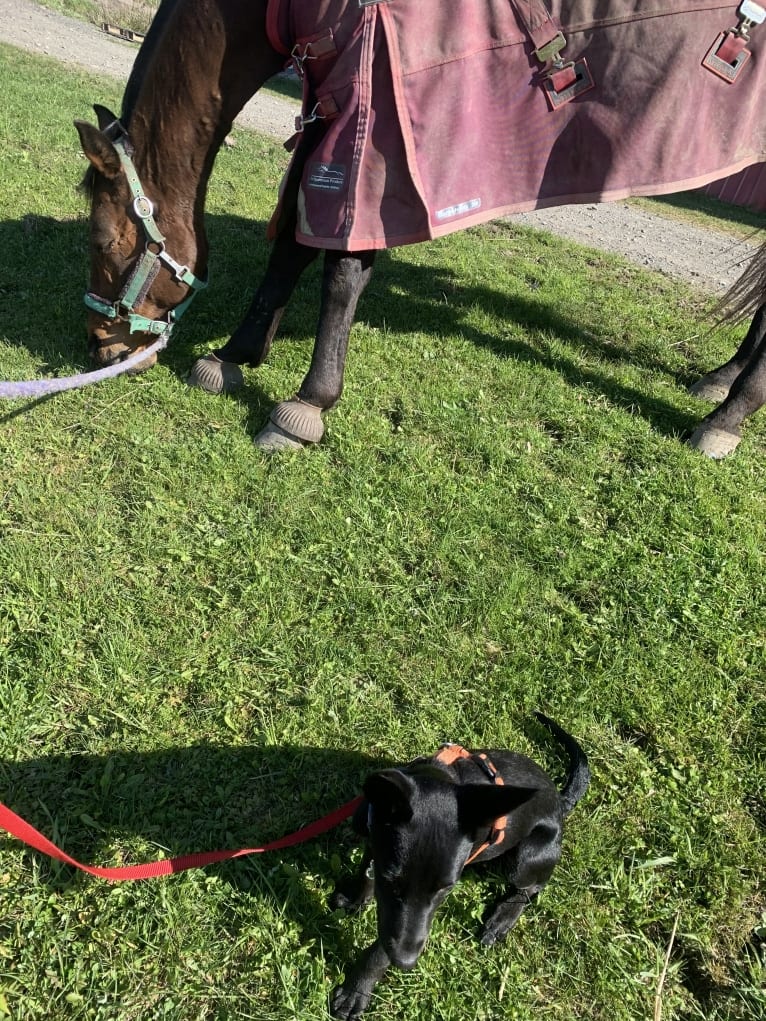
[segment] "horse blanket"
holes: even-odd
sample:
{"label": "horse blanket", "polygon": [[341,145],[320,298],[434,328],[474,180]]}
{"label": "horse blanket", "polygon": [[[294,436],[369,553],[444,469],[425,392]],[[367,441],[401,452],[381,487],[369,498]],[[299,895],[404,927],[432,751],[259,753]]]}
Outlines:
{"label": "horse blanket", "polygon": [[[312,152],[300,145],[282,186],[298,188],[297,239],[305,245],[351,251],[389,247],[426,240],[506,214],[544,206],[674,192],[700,187],[766,159],[766,24],[756,23],[763,10],[748,0],[741,6],[757,20],[743,23],[735,3],[692,0],[271,0],[266,19],[271,45],[292,58],[304,78],[304,102],[299,128],[319,117],[326,126]],[[270,226],[273,235],[281,222],[279,207]]]}

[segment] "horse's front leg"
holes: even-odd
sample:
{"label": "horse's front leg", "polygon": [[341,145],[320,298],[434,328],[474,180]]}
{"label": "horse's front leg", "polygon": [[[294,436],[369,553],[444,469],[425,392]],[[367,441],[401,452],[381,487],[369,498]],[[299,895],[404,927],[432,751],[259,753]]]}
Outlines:
{"label": "horse's front leg", "polygon": [[317,256],[320,250],[299,244],[295,239],[295,223],[294,216],[277,237],[271,252],[265,275],[243,320],[223,347],[200,359],[193,365],[188,378],[189,384],[213,393],[232,392],[244,382],[240,365],[248,364],[257,367],[265,361],[285,307],[302,273]]}
{"label": "horse's front leg", "polygon": [[689,440],[689,444],[712,458],[719,459],[724,458],[736,448],[741,438],[740,428],[745,418],[760,408],[766,401],[766,305],[762,305],[756,314],[738,356],[746,349],[749,353],[749,357],[738,375],[733,379],[728,394],[721,404],[702,421]]}
{"label": "horse's front leg", "polygon": [[309,371],[294,398],[280,403],[273,409],[268,424],[255,439],[256,446],[267,451],[300,447],[307,443],[319,442],[324,431],[321,413],[335,405],[341,396],[348,343],[358,301],[371,275],[375,252],[346,253],[327,251],[325,255],[319,323]]}

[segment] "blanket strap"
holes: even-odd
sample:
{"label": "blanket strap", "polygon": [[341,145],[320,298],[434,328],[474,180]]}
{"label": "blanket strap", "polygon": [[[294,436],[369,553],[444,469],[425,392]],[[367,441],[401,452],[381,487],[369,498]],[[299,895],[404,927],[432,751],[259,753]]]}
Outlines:
{"label": "blanket strap", "polygon": [[555,110],[568,103],[577,96],[594,87],[594,82],[585,59],[565,61],[560,54],[568,43],[559,23],[549,12],[543,0],[511,0],[511,4],[532,42],[535,57],[543,66],[539,82],[542,86],[551,109]]}

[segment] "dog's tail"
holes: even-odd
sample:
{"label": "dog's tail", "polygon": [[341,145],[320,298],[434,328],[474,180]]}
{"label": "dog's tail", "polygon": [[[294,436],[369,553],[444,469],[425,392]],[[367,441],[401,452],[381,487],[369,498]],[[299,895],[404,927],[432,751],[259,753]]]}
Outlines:
{"label": "dog's tail", "polygon": [[590,772],[586,755],[581,747],[574,738],[561,728],[556,722],[539,712],[534,712],[535,716],[556,738],[569,754],[570,764],[569,774],[561,794],[561,798],[564,815],[569,814],[577,803],[584,795],[588,787],[590,779]]}

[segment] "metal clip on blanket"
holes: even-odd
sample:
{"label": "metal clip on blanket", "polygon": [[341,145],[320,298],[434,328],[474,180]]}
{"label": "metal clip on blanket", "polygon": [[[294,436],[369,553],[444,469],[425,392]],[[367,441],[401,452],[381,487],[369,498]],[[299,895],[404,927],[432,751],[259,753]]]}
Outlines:
{"label": "metal clip on blanket", "polygon": [[720,33],[702,62],[703,66],[728,83],[734,84],[751,55],[751,51],[745,47],[750,40],[750,31],[753,26],[761,24],[766,18],[766,10],[751,0],[743,0],[738,9],[739,22],[735,28]]}
{"label": "metal clip on blanket", "polygon": [[552,16],[543,0],[527,0],[523,3],[512,1],[516,15],[532,42],[534,56],[544,66],[537,81],[542,87],[551,109],[556,110],[592,88],[595,84],[585,59],[565,61],[561,55],[567,41],[557,20]]}
{"label": "metal clip on blanket", "polygon": [[565,61],[560,54],[568,42],[560,30],[551,41],[534,51],[537,59],[545,66],[540,80],[549,104],[554,111],[595,86],[593,79],[585,59]]}

